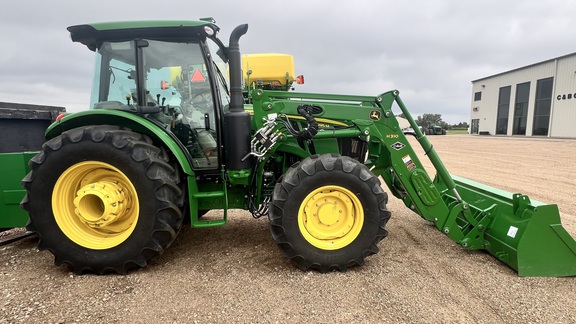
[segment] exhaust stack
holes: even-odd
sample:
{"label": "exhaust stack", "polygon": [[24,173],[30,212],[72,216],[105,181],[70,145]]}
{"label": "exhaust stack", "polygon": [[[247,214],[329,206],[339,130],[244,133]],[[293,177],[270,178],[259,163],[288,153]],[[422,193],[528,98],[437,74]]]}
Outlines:
{"label": "exhaust stack", "polygon": [[230,70],[230,85],[231,99],[229,112],[224,117],[224,123],[225,150],[226,162],[228,169],[233,170],[247,169],[253,167],[253,158],[249,158],[243,161],[241,159],[250,153],[251,127],[251,117],[244,109],[244,100],[242,92],[242,72],[241,55],[239,45],[239,39],[248,31],[248,24],[243,24],[236,27],[232,32],[230,36],[228,51],[228,55]]}

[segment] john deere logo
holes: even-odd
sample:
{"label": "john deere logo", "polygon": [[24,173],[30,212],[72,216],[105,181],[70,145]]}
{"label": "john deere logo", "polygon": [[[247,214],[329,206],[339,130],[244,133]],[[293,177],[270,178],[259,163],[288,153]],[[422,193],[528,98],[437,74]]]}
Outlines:
{"label": "john deere logo", "polygon": [[381,116],[381,112],[378,110],[372,110],[369,117],[371,120],[375,120],[376,121],[380,120]]}
{"label": "john deere logo", "polygon": [[396,150],[400,150],[406,146],[402,143],[400,142],[396,142],[390,146],[392,148]]}

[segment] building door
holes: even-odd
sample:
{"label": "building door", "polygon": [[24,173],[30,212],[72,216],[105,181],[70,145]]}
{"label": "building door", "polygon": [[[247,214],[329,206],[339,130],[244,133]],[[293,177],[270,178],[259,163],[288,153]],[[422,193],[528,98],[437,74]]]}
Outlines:
{"label": "building door", "polygon": [[478,134],[479,132],[479,119],[472,119],[471,122],[470,134]]}

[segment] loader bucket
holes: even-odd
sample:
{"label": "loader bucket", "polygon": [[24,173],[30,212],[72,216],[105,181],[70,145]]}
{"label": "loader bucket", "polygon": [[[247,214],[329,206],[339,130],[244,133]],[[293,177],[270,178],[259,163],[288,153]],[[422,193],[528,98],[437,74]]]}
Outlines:
{"label": "loader bucket", "polygon": [[[545,276],[549,277],[570,276],[576,276],[576,242],[562,226],[557,205],[532,201],[526,196],[519,194],[514,194],[463,178],[452,175],[457,190],[463,200],[469,204],[476,214],[488,219],[484,230],[483,243],[483,248],[500,260],[517,271],[520,276]],[[447,190],[444,195],[446,200],[454,199],[448,196]]]}
{"label": "loader bucket", "polygon": [[[514,194],[463,178],[449,174],[432,145],[422,133],[397,93],[393,92],[394,99],[416,134],[416,138],[437,172],[433,185],[429,186],[426,180],[419,172],[413,172],[411,181],[418,185],[416,193],[422,201],[416,209],[423,218],[434,222],[436,227],[463,247],[471,250],[484,249],[509,266],[517,271],[520,276],[545,276],[549,277],[576,276],[576,242],[562,226],[557,206],[530,200],[526,195]],[[439,209],[431,212],[426,208],[435,205],[444,205],[446,210]],[[443,204],[437,203],[437,195],[432,188],[439,190]]]}

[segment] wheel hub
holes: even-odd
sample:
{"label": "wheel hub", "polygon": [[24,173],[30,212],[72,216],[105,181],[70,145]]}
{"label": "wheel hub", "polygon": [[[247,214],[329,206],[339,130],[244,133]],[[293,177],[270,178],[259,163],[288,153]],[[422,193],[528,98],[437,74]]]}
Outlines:
{"label": "wheel hub", "polygon": [[108,181],[104,180],[88,184],[84,186],[78,191],[74,200],[75,212],[83,223],[93,228],[100,228],[109,225],[122,218],[129,209],[131,199],[129,194],[122,187],[118,182]]}
{"label": "wheel hub", "polygon": [[301,232],[306,239],[313,245],[319,248],[330,250],[341,248],[353,242],[359,233],[363,223],[363,212],[361,204],[357,197],[351,192],[345,188],[337,186],[324,186],[313,191],[305,198],[301,206],[299,216],[299,224]]}
{"label": "wheel hub", "polygon": [[52,194],[52,207],[55,220],[62,232],[71,240],[81,246],[91,249],[103,250],[114,247],[122,243],[130,236],[138,222],[139,208],[139,200],[137,191],[128,177],[116,167],[100,161],[84,161],[70,167],[61,174],[54,187]]}
{"label": "wheel hub", "polygon": [[312,197],[308,202],[304,210],[307,216],[307,220],[305,227],[312,236],[318,239],[325,240],[340,238],[346,235],[350,230],[354,223],[354,212],[351,206],[351,201],[340,192],[336,191],[321,191]]}

